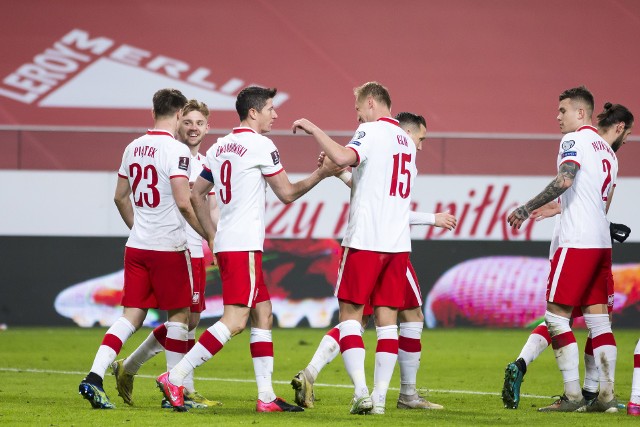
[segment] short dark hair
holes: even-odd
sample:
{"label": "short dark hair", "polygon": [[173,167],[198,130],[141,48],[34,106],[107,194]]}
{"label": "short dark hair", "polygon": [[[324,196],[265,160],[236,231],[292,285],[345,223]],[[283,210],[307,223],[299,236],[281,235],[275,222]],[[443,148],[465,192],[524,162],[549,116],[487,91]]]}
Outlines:
{"label": "short dark hair", "polygon": [[632,127],[634,122],[634,116],[626,107],[620,104],[613,104],[608,102],[604,104],[604,109],[597,117],[598,122],[597,125],[599,129],[605,130],[618,123],[624,122],[626,130]]}
{"label": "short dark hair", "polygon": [[240,121],[245,120],[248,116],[249,109],[255,109],[260,112],[264,107],[269,99],[274,98],[277,92],[277,88],[266,88],[255,86],[250,86],[241,90],[237,97],[236,104],[236,108]]}
{"label": "short dark hair", "polygon": [[379,83],[374,81],[375,82],[368,82],[358,87],[354,88],[354,94],[358,102],[364,99],[369,96],[372,96],[375,101],[385,104],[390,110],[391,106],[391,99],[388,90],[384,86]]}
{"label": "short dark hair", "polygon": [[401,127],[410,126],[414,126],[419,129],[422,124],[426,129],[426,121],[423,116],[408,112],[401,112],[396,115],[394,119],[398,120]]}
{"label": "short dark hair", "polygon": [[581,101],[586,104],[589,116],[593,115],[594,107],[594,98],[591,92],[583,85],[575,88],[568,89],[561,93],[559,97],[559,102],[565,99],[569,99],[573,101]]}
{"label": "short dark hair", "polygon": [[161,89],[156,92],[153,97],[153,109],[154,117],[159,118],[169,117],[175,114],[187,104],[187,99],[178,89],[166,88],[165,89]]}

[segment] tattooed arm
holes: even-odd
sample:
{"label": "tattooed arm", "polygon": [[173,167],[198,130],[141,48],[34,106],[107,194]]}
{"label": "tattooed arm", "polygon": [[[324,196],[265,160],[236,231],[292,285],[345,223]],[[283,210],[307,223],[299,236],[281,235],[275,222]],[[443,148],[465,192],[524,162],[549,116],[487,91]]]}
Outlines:
{"label": "tattooed arm", "polygon": [[514,210],[509,216],[507,220],[512,227],[519,229],[524,222],[530,215],[532,211],[556,199],[568,189],[572,185],[579,168],[579,164],[572,162],[565,162],[560,165],[558,174],[555,178],[543,191],[523,205]]}

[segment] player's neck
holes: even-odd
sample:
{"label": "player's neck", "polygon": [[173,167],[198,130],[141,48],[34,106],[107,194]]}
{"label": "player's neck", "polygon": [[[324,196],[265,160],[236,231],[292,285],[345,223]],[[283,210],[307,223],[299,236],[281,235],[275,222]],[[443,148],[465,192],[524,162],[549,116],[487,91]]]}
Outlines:
{"label": "player's neck", "polygon": [[259,127],[257,122],[249,120],[243,120],[238,127],[250,128],[251,129],[255,132],[259,134],[262,134]]}
{"label": "player's neck", "polygon": [[159,130],[163,130],[168,132],[172,134],[171,135],[175,136],[175,134],[176,124],[174,120],[156,120],[154,123],[154,129]]}

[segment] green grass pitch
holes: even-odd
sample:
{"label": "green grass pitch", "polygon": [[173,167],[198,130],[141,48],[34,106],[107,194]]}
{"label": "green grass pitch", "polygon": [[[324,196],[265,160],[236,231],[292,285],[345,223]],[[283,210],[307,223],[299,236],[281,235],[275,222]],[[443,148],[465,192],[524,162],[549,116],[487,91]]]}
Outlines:
{"label": "green grass pitch", "polygon": [[[400,410],[395,408],[399,385],[399,370],[396,366],[387,400],[387,413],[382,416],[355,416],[348,413],[352,390],[340,356],[319,375],[315,389],[318,400],[316,407],[297,414],[274,413],[260,414],[255,412],[256,388],[248,342],[248,331],[232,339],[219,354],[196,371],[196,386],[204,396],[224,402],[224,406],[181,413],[160,409],[161,394],[155,386],[154,378],[164,371],[165,360],[162,353],[143,367],[135,381],[134,396],[135,406],[126,406],[115,392],[115,382],[109,371],[105,379],[105,389],[118,408],[111,410],[94,410],[78,393],[78,384],[89,369],[105,329],[57,328],[11,328],[0,333],[0,425],[40,425],[44,426],[105,425],[153,426],[164,425],[252,425],[275,426],[311,425],[528,425],[599,426],[607,422],[638,425],[639,420],[622,413],[614,414],[559,414],[537,413],[537,408],[553,402],[550,396],[562,393],[562,380],[550,348],[530,366],[522,387],[523,396],[518,410],[503,409],[500,394],[505,366],[517,356],[528,335],[528,330],[454,329],[425,330],[422,339],[423,346],[421,368],[418,375],[418,386],[428,390],[428,399],[446,406],[443,411]],[[314,329],[274,329],[275,368],[273,377],[276,394],[293,402],[293,392],[289,383],[294,374],[306,366],[325,331]],[[616,373],[616,391],[620,401],[626,403],[629,398],[633,366],[633,352],[640,330],[617,330],[618,358]],[[366,334],[368,386],[372,389],[375,340],[375,331],[368,329]],[[125,344],[121,356],[127,356],[146,336],[151,329],[142,329]],[[583,346],[586,332],[579,329],[576,333],[579,346]]]}

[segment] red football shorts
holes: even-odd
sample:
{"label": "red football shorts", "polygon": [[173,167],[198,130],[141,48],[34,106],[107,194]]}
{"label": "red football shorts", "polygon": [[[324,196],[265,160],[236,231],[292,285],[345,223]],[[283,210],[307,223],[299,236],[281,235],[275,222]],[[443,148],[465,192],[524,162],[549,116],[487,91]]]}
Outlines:
{"label": "red football shorts", "polygon": [[190,269],[189,251],[170,252],[138,249],[125,246],[124,272],[124,290],[122,301],[123,307],[146,308],[156,308],[164,310],[170,310],[183,308],[191,306],[192,292],[192,279]]}
{"label": "red football shorts", "polygon": [[[404,289],[404,301],[403,306],[398,310],[405,310],[423,306],[422,305],[422,298],[417,276],[410,261],[409,261],[407,266],[405,286]],[[369,316],[373,314],[373,306],[368,302],[364,305],[363,316]]]}
{"label": "red football shorts", "polygon": [[339,271],[335,294],[340,300],[363,305],[370,301],[372,306],[402,307],[404,302],[404,288],[406,280],[409,252],[393,253],[388,253],[354,249],[355,248],[345,248],[343,254]]}
{"label": "red football shorts", "polygon": [[602,304],[609,305],[613,303],[613,284],[611,266],[611,248],[559,248],[554,255],[547,285],[547,301],[575,307]]}
{"label": "red football shorts", "polygon": [[258,303],[271,300],[266,286],[264,280],[262,268],[262,251],[242,251],[240,252],[220,252],[216,254],[221,277],[222,285],[223,305],[243,305],[252,308]]}
{"label": "red football shorts", "polygon": [[193,290],[190,311],[193,313],[201,313],[206,309],[205,298],[206,276],[206,267],[204,258],[191,258],[192,273],[193,279]]}

